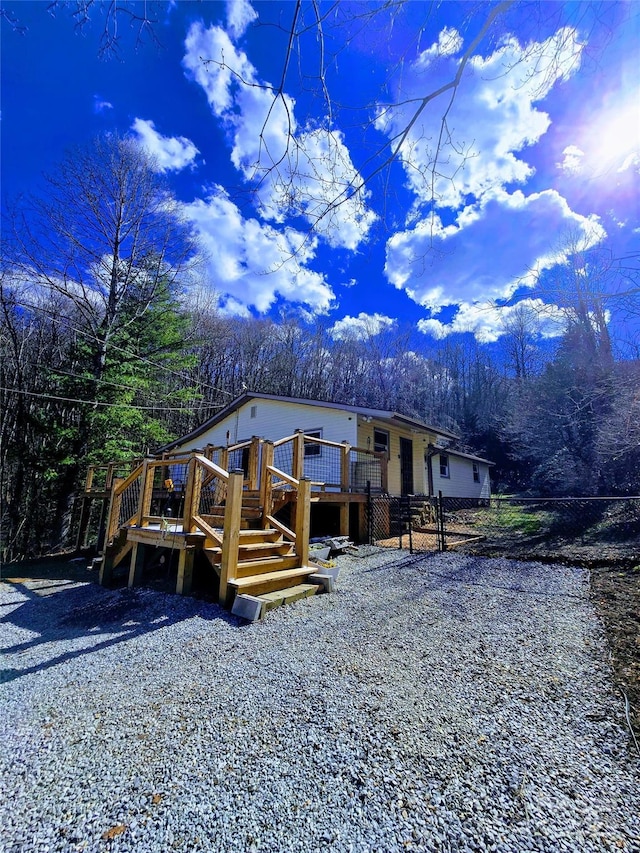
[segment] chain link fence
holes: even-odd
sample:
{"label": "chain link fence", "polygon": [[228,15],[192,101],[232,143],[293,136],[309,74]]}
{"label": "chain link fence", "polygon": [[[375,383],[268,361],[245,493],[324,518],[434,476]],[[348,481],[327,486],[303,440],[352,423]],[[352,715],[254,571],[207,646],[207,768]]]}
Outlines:
{"label": "chain link fence", "polygon": [[477,554],[541,558],[582,558],[595,561],[620,560],[626,562],[640,562],[640,497],[568,498],[537,498],[493,497],[489,499],[418,496],[394,497],[370,494],[367,501],[368,543],[392,547],[407,548],[411,551],[440,551],[456,549]]}

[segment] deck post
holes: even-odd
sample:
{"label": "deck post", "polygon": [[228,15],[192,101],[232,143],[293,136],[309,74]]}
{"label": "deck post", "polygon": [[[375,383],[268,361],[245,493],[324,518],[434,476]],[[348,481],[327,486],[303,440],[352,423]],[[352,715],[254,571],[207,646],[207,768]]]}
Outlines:
{"label": "deck post", "polygon": [[143,573],[145,553],[145,546],[141,543],[135,542],[132,549],[130,567],[128,579],[128,587],[131,588],[142,583]]}
{"label": "deck post", "polygon": [[301,430],[296,430],[293,441],[293,449],[292,470],[291,474],[296,480],[300,480],[304,475],[304,432]]}
{"label": "deck post", "polygon": [[195,552],[195,547],[191,546],[187,546],[180,551],[179,558],[176,588],[176,594],[183,595],[189,595],[191,592],[193,577],[193,568]]}
{"label": "deck post", "polygon": [[382,452],[377,454],[380,460],[381,472],[381,490],[383,494],[388,494],[388,459],[386,453]]}
{"label": "deck post", "polygon": [[184,500],[182,528],[184,534],[192,532],[194,511],[198,506],[200,498],[201,483],[200,470],[197,466],[195,455],[192,455],[188,462],[187,471],[187,477]]}
{"label": "deck post", "polygon": [[249,448],[248,465],[247,477],[249,490],[256,491],[259,487],[259,456],[260,438],[254,435],[251,439],[251,443]]}
{"label": "deck post", "polygon": [[140,492],[139,506],[136,524],[139,527],[144,526],[144,518],[150,514],[150,508],[152,496],[154,470],[150,465],[150,459],[145,459],[143,463],[142,478],[142,484]]}
{"label": "deck post", "polygon": [[229,592],[228,583],[236,578],[238,561],[244,474],[243,469],[234,469],[229,475],[224,521],[219,592],[219,603],[224,606],[229,604]]}
{"label": "deck post", "polygon": [[310,478],[301,478],[299,482],[297,500],[295,523],[296,545],[296,552],[300,560],[302,566],[307,565],[309,560],[310,518],[310,510],[311,482]]}
{"label": "deck post", "polygon": [[343,441],[341,447],[341,468],[340,472],[341,492],[350,492],[350,456],[351,446],[347,441]]}
{"label": "deck post", "polygon": [[116,489],[124,480],[120,478],[114,478],[113,482],[107,519],[105,539],[105,544],[109,542],[115,535],[119,526],[119,517],[122,501],[122,493],[116,494]]}
{"label": "deck post", "polygon": [[262,508],[262,524],[263,528],[267,528],[267,516],[271,514],[272,508],[272,477],[267,468],[273,465],[274,457],[274,445],[272,441],[265,440],[263,444],[262,459],[261,481],[260,486],[260,501]]}

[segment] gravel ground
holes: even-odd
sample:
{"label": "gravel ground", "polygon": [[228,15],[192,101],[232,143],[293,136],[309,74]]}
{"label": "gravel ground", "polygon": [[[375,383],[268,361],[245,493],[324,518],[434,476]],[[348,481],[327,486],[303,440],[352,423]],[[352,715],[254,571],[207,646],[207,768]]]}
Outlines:
{"label": "gravel ground", "polygon": [[613,689],[603,630],[589,602],[587,573],[577,568],[448,554],[408,556],[396,551],[338,558],[342,571],[334,595],[318,596],[269,613],[264,622],[245,626],[212,604],[141,590],[108,591],[91,584],[56,580],[0,584],[0,639],[5,657],[0,709],[1,754],[0,851],[16,851],[319,851],[640,851],[640,764],[630,747],[620,698]]}

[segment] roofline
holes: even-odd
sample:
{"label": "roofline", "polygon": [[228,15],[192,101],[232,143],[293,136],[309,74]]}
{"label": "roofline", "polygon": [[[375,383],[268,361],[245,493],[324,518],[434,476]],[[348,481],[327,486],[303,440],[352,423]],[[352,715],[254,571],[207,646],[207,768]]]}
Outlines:
{"label": "roofline", "polygon": [[242,406],[251,399],[261,399],[335,409],[343,410],[373,418],[399,421],[424,431],[431,432],[452,439],[459,438],[456,434],[438,427],[434,427],[419,420],[396,412],[333,402],[290,397],[256,392],[245,392],[191,432],[163,446],[162,450],[167,451],[178,445],[193,440]]}
{"label": "roofline", "polygon": [[472,454],[446,448],[436,448],[436,451],[439,451],[447,455],[452,455],[474,461],[480,462],[494,467],[497,463],[482,457]]}

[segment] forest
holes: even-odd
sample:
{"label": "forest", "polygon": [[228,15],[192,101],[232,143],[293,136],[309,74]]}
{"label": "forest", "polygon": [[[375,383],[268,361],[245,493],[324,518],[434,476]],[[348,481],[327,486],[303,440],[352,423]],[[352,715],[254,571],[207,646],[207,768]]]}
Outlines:
{"label": "forest", "polygon": [[225,315],[217,308],[216,281],[205,281],[197,243],[174,207],[163,180],[132,141],[110,134],[71,154],[48,181],[41,197],[18,204],[4,225],[0,285],[0,445],[1,557],[3,561],[50,552],[60,545],[73,501],[82,489],[88,465],[139,458],[199,424],[246,390],[369,406],[401,412],[458,433],[465,448],[494,460],[494,492],[551,496],[634,495],[640,494],[640,291],[637,258],[615,258],[603,245],[584,251],[576,244],[568,263],[553,270],[553,299],[561,309],[562,334],[545,338],[543,319],[533,300],[507,316],[499,340],[481,344],[469,333],[438,340],[400,326],[337,333],[328,318],[290,309],[276,318]]}

